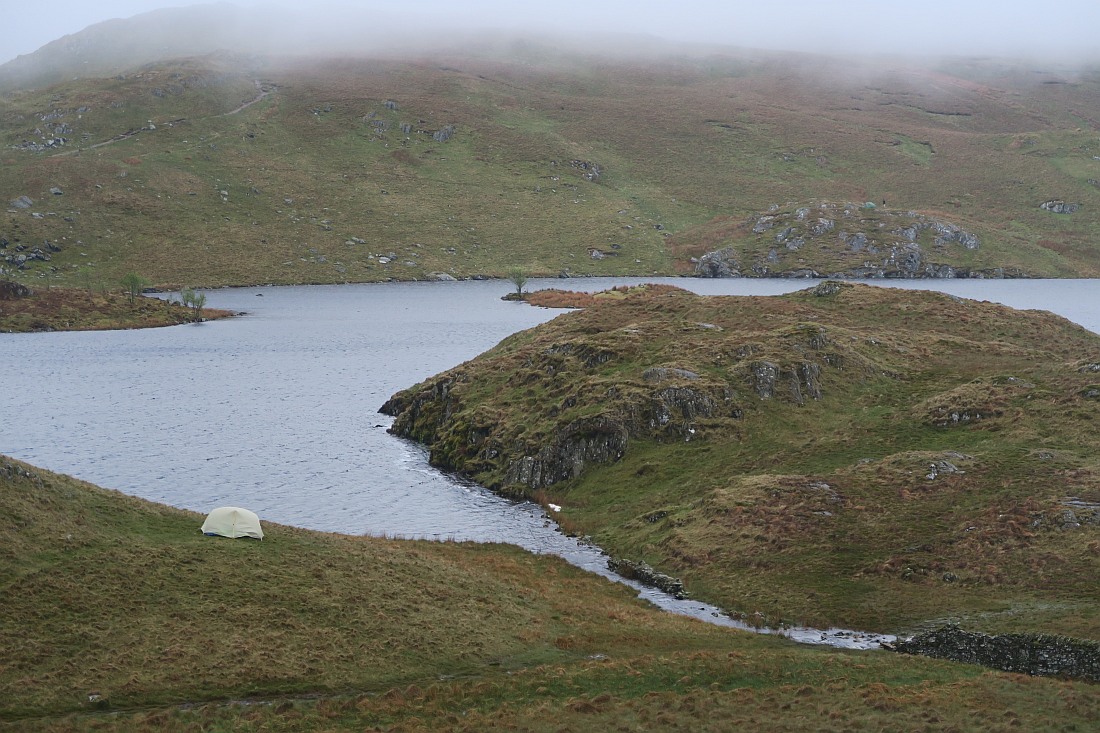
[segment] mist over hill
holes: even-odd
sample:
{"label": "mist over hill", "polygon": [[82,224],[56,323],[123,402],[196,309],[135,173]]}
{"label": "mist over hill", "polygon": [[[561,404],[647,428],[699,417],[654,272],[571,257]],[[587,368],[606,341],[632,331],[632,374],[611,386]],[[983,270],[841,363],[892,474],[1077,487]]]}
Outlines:
{"label": "mist over hill", "polygon": [[367,17],[300,11],[251,11],[220,4],[158,11],[93,26],[0,67],[0,200],[9,206],[0,226],[0,267],[16,279],[111,282],[134,269],[159,285],[326,282],[500,276],[514,266],[542,275],[686,274],[732,276],[1090,277],[1100,275],[1100,72],[1094,67],[1012,62],[991,58],[852,58],[679,45],[631,36],[476,34],[459,26],[439,35],[388,16]]}

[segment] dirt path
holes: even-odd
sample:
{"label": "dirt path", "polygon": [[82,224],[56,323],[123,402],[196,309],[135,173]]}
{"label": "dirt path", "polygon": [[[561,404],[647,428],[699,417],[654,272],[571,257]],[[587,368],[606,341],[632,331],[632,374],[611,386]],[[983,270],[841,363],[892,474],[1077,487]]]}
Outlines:
{"label": "dirt path", "polygon": [[257,96],[251,100],[244,103],[235,109],[220,116],[229,116],[234,115],[259,102],[265,98],[273,91],[274,87],[272,89],[264,90],[260,80],[254,80],[254,84],[258,92]]}

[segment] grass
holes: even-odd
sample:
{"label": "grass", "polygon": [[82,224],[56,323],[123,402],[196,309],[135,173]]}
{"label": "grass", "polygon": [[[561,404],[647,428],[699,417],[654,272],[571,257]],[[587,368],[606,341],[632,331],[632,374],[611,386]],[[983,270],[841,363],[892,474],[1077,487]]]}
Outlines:
{"label": "grass", "polygon": [[[806,291],[779,297],[702,297],[669,289],[594,300],[584,309],[507,339],[479,358],[395,396],[396,429],[432,446],[432,460],[512,495],[539,489],[541,499],[561,505],[563,522],[616,555],[641,560],[684,581],[690,593],[723,607],[784,622],[899,631],[947,618],[978,618],[990,630],[1027,627],[1092,638],[1100,636],[1093,584],[1100,542],[1094,513],[1085,509],[1080,529],[1064,528],[1060,519],[1068,496],[1100,503],[1090,372],[1080,367],[1096,360],[1098,337],[1056,316],[926,293],[843,285],[832,296]],[[580,475],[532,485],[518,484],[511,466],[523,456],[580,466]],[[576,425],[605,426],[628,435],[626,453],[616,461],[595,450],[606,427],[576,434]],[[653,367],[675,368],[696,376],[657,379],[647,375]],[[769,363],[779,378],[766,392],[757,372]]]}
{"label": "grass", "polygon": [[[888,200],[890,210],[913,210],[953,223],[982,237],[980,250],[947,253],[947,263],[976,269],[1006,267],[1041,276],[1096,276],[1097,197],[1094,135],[1081,127],[1081,115],[1100,118],[1096,76],[1084,72],[1073,88],[1050,89],[1009,65],[981,64],[945,69],[890,65],[860,76],[857,63],[818,58],[813,73],[797,61],[741,56],[628,61],[566,57],[549,49],[524,65],[486,53],[409,60],[313,59],[291,66],[257,58],[246,64],[215,58],[159,64],[121,75],[5,94],[0,123],[0,185],[36,201],[31,210],[9,209],[0,231],[12,243],[37,245],[47,239],[61,247],[49,263],[34,262],[16,276],[24,281],[78,284],[88,270],[97,283],[109,283],[134,270],[161,287],[424,279],[442,271],[456,277],[503,276],[509,266],[521,266],[533,275],[672,274],[692,269],[691,256],[730,243],[730,231],[777,205]],[[71,128],[64,151],[20,149],[54,112]],[[1084,204],[1073,216],[1053,215],[1037,207],[1053,197]],[[807,265],[826,269],[833,255],[812,245],[800,253]],[[431,134],[450,124],[457,133],[444,143]],[[256,82],[268,95],[240,112],[233,111],[259,94]],[[593,162],[603,171],[594,181],[585,177]],[[93,147],[135,129],[129,138]]]}
{"label": "grass", "polygon": [[629,591],[549,557],[537,557],[507,546],[399,541],[318,533],[266,523],[263,542],[202,537],[197,514],[134,499],[4,458],[0,462],[0,643],[5,651],[0,672],[0,729],[25,731],[264,730],[589,730],[595,725],[634,730],[754,728],[761,731],[936,728],[967,730],[1084,730],[1099,712],[1088,685],[990,672],[937,660],[799,646],[783,640],[727,630],[657,611],[634,599]]}

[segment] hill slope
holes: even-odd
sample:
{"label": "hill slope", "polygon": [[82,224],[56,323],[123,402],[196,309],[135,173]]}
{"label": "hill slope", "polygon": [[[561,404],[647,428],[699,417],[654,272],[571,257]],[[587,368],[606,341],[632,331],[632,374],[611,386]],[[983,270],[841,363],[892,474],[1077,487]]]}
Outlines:
{"label": "hill slope", "polygon": [[[747,247],[743,236],[773,207],[792,210],[819,202],[886,202],[890,211],[917,213],[974,235],[981,245],[945,262],[953,267],[1047,276],[1098,276],[1100,78],[1094,70],[1034,69],[991,61],[949,61],[937,66],[744,53],[623,57],[558,50],[545,42],[493,38],[467,51],[287,59],[226,53],[155,63],[114,74],[4,94],[0,126],[0,191],[9,211],[0,223],[0,261],[20,279],[69,278],[85,267],[109,283],[131,269],[162,285],[363,281],[504,274],[513,265],[535,274],[638,274],[694,272],[696,260],[710,250]],[[787,267],[772,267],[770,274],[827,264],[831,240],[807,244]],[[17,258],[47,240],[60,249],[47,260]]]}
{"label": "hill slope", "polygon": [[1000,724],[1038,731],[1087,726],[1100,712],[1088,685],[988,672],[976,667],[877,652],[838,652],[715,627],[645,608],[627,589],[579,571],[554,558],[532,556],[515,548],[392,541],[325,534],[266,524],[264,542],[201,537],[201,516],[144,502],[0,457],[0,645],[0,729],[26,731],[284,730],[586,731],[597,725],[630,725],[633,730],[723,730],[746,727],[765,732],[839,726],[860,729],[919,728],[932,718],[961,730],[988,730]]}
{"label": "hill slope", "polygon": [[683,578],[689,591],[727,608],[780,620],[891,631],[958,614],[991,630],[1057,630],[1080,636],[1100,638],[1094,583],[1100,539],[1100,495],[1095,420],[1100,392],[1100,338],[1050,313],[1028,312],[931,293],[830,283],[781,297],[703,297],[676,290],[649,289],[627,298],[598,300],[589,307],[512,337],[478,358],[396,395],[382,410],[397,415],[392,431],[430,445],[432,461],[504,492],[536,496],[562,506],[562,523],[616,554]]}

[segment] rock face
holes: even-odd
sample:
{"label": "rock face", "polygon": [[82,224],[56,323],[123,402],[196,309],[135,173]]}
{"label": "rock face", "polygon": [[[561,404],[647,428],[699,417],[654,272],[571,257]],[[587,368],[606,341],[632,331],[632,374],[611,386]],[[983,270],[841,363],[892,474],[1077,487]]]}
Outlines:
{"label": "rock face", "polygon": [[1094,681],[1100,681],[1100,642],[1040,634],[1015,634],[993,635],[965,631],[954,625],[949,625],[897,643],[896,650],[903,653],[916,654],[986,666],[1005,671],[1034,675],[1064,677]]}
{"label": "rock face", "polygon": [[762,277],[929,278],[998,278],[1020,276],[1018,272],[990,269],[975,270],[946,263],[960,252],[977,250],[982,245],[979,237],[951,223],[911,211],[891,211],[852,204],[821,203],[810,206],[773,207],[768,213],[752,217],[741,229],[728,235],[735,243],[706,253],[696,260],[695,276],[708,278],[749,276]]}
{"label": "rock face", "polygon": [[593,419],[577,421],[566,426],[555,435],[551,444],[545,446],[534,455],[527,455],[515,461],[508,467],[505,477],[505,484],[517,484],[536,489],[544,487],[579,476],[587,463],[609,463],[621,459],[626,450],[630,431],[625,424],[612,418],[601,416]]}

